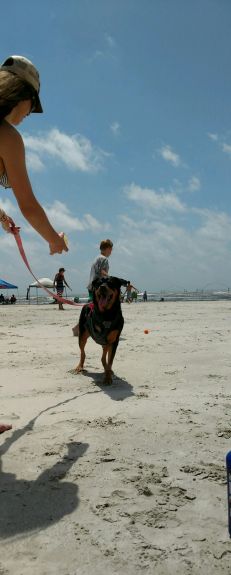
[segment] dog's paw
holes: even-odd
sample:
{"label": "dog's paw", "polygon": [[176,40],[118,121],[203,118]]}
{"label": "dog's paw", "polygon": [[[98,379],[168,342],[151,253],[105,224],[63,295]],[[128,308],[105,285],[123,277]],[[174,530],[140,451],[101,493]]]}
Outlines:
{"label": "dog's paw", "polygon": [[82,367],[78,366],[74,368],[73,367],[70,371],[69,369],[69,373],[75,374],[82,373],[86,372],[86,370]]}
{"label": "dog's paw", "polygon": [[112,383],[112,377],[113,373],[110,369],[110,371],[106,371],[104,375],[104,378],[102,383],[105,385],[111,385]]}

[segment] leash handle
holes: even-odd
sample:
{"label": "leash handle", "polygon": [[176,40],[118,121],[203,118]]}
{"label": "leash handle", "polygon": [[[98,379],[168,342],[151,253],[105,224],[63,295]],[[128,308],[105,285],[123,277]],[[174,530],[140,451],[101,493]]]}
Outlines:
{"label": "leash handle", "polygon": [[[53,298],[57,300],[58,302],[76,306],[81,306],[84,304],[77,303],[73,301],[63,298],[52,292],[40,283],[40,282],[36,277],[33,272],[30,266],[24,250],[22,242],[19,231],[20,228],[19,228],[12,224],[11,229],[11,233],[13,234],[21,256],[26,266],[33,277],[41,288],[45,291]],[[65,238],[65,244],[66,242],[66,236],[64,236]]]}
{"label": "leash handle", "polygon": [[68,248],[68,243],[69,245],[68,239],[65,233],[63,232],[62,232],[58,235],[63,238],[64,241],[67,248]]}

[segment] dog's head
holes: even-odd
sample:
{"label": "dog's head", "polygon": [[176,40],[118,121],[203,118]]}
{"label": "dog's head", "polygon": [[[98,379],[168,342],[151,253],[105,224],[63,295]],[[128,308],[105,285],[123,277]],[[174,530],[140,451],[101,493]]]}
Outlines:
{"label": "dog's head", "polygon": [[92,282],[93,296],[93,300],[96,305],[101,313],[108,311],[112,308],[117,301],[120,302],[120,289],[122,285],[124,286],[128,284],[127,280],[111,276],[103,278],[98,278]]}

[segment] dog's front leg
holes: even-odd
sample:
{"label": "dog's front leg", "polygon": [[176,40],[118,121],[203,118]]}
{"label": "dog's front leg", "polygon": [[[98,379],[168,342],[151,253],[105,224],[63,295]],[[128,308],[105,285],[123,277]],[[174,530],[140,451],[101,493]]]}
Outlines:
{"label": "dog's front leg", "polygon": [[86,343],[89,336],[89,334],[86,330],[80,337],[79,335],[79,341],[80,355],[80,359],[79,363],[76,367],[74,371],[77,373],[83,371],[85,359],[86,358],[85,349]]}
{"label": "dog's front leg", "polygon": [[117,330],[113,330],[108,336],[108,343],[105,347],[104,345],[103,348],[102,362],[105,372],[104,384],[111,384],[112,382],[113,371],[112,370],[112,366],[119,340],[119,331]]}
{"label": "dog's front leg", "polygon": [[102,346],[103,351],[101,359],[102,364],[105,371],[106,371],[107,367],[107,358],[108,348],[109,346],[107,345],[103,345],[105,346]]}
{"label": "dog's front leg", "polygon": [[104,373],[104,378],[103,383],[108,385],[112,383],[112,372],[110,367],[108,364],[107,356],[109,353],[109,352],[111,345],[109,344],[104,346],[103,347],[103,352],[101,360],[103,365],[105,374]]}

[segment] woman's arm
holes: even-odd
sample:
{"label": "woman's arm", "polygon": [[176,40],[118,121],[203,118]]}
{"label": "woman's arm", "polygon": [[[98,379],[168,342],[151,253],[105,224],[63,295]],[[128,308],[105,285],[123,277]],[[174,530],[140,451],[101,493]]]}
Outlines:
{"label": "woman's arm", "polygon": [[26,167],[25,160],[25,152],[23,140],[20,135],[13,127],[8,124],[7,126],[1,126],[1,132],[2,140],[0,146],[0,155],[3,161],[6,171],[10,186],[11,186],[21,211],[25,218],[30,224],[49,244],[51,254],[57,253],[61,253],[68,250],[64,240],[54,229],[51,225],[47,217],[45,212],[33,193]]}

